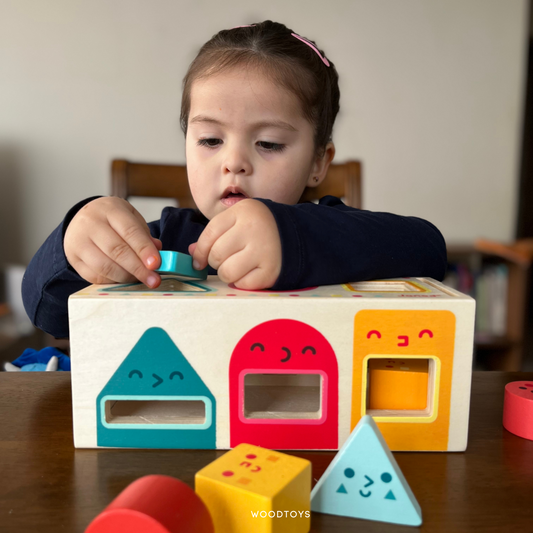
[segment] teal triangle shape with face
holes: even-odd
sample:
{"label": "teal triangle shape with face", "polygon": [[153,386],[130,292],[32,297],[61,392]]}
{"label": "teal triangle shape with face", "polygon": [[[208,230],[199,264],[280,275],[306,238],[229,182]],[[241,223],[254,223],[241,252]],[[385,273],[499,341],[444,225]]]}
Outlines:
{"label": "teal triangle shape with face", "polygon": [[[313,489],[311,495],[311,507],[313,511],[356,518],[415,526],[422,525],[422,514],[421,509],[405,478],[372,417],[367,415],[362,418]],[[337,492],[340,485],[345,487],[348,497]]]}
{"label": "teal triangle shape with face", "polygon": [[[153,448],[196,448],[211,449],[216,448],[216,401],[209,389],[183,354],[165,331],[160,328],[147,329],[111,377],[96,399],[97,417],[97,442],[98,446]],[[142,402],[151,409],[163,407],[163,416],[162,423],[114,423],[105,408],[114,408],[113,402]],[[172,410],[176,405],[189,406],[191,401],[203,407],[203,423],[163,423],[167,420],[172,420]]]}
{"label": "teal triangle shape with face", "polygon": [[337,490],[338,493],[342,493],[347,494],[346,488],[345,488],[343,484],[341,484]]}

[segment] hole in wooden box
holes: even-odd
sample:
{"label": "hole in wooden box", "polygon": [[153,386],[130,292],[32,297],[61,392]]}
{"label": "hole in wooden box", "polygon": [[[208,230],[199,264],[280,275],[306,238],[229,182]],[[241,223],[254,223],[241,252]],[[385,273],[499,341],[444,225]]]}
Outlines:
{"label": "hole in wooden box", "polygon": [[347,283],[346,286],[349,290],[356,292],[404,292],[413,293],[428,292],[428,290],[419,285],[409,281],[395,280],[391,281],[368,281]]}
{"label": "hole in wooden box", "polygon": [[105,419],[108,424],[163,425],[202,425],[206,423],[206,405],[204,401],[200,400],[107,400],[105,403]]}
{"label": "hole in wooden box", "polygon": [[320,419],[322,414],[322,398],[321,391],[322,377],[318,374],[247,374],[244,379],[244,416],[248,419]]}
{"label": "hole in wooden box", "polygon": [[394,356],[389,358],[371,358],[367,359],[366,404],[366,414],[376,417],[422,417],[426,418],[435,416],[436,390],[438,368],[436,360],[432,358],[417,358],[407,357],[399,358]]}

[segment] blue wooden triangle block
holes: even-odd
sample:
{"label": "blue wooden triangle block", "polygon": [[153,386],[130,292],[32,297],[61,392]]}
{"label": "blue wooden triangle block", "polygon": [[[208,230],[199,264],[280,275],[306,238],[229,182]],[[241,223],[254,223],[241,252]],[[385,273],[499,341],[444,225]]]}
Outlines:
{"label": "blue wooden triangle block", "polygon": [[420,506],[417,501],[372,417],[367,415],[362,418],[314,488],[311,493],[311,507],[313,511],[356,518],[415,526],[422,525],[422,515]]}

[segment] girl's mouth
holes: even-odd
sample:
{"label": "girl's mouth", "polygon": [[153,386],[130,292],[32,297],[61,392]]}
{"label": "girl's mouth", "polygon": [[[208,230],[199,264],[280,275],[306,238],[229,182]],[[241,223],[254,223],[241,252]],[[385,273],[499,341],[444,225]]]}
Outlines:
{"label": "girl's mouth", "polygon": [[230,207],[234,205],[240,201],[249,198],[237,187],[229,187],[223,194],[221,198],[221,203],[226,206]]}

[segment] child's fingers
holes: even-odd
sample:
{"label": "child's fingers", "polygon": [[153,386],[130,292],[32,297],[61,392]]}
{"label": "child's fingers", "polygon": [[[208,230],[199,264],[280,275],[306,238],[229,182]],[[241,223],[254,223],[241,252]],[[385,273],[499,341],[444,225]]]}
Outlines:
{"label": "child's fingers", "polygon": [[[118,210],[107,218],[109,224],[128,246],[135,253],[146,270],[149,268],[154,269],[160,265],[160,257],[158,248],[153,241],[146,223],[140,214],[132,207],[133,211],[125,210]],[[122,265],[125,265],[118,257],[124,254],[130,265],[135,269],[135,273],[129,268],[125,268],[130,272],[138,279],[144,282],[148,274],[141,269],[136,262],[132,263],[131,257],[127,249],[120,246],[115,251],[116,256],[110,255],[113,260]]]}
{"label": "child's fingers", "polygon": [[228,210],[214,217],[202,232],[197,242],[193,255],[193,265],[198,271],[206,267],[208,263],[208,258],[212,247],[217,240],[235,224],[236,220],[235,216]]}
{"label": "child's fingers", "polygon": [[[242,232],[236,231],[235,228],[231,228],[220,236],[211,247],[208,257],[208,262],[210,266],[217,270],[223,264],[235,255],[242,251],[246,247],[246,243],[243,238]],[[243,257],[249,258],[250,254],[240,255]]]}
{"label": "child's fingers", "polygon": [[[153,272],[144,266],[136,252],[131,248],[130,243],[121,238],[121,236],[107,226],[103,225],[96,227],[91,235],[92,241],[97,248],[99,248],[105,257],[105,261],[99,256],[99,261],[102,266],[97,270],[93,265],[93,260],[86,254],[87,259],[85,262],[94,270],[109,278],[120,282],[124,276],[123,270],[149,287],[154,288],[159,285],[160,279],[159,275]],[[154,256],[155,264],[160,264],[159,252],[148,236],[144,234],[144,238],[150,242],[150,246],[156,249]],[[142,229],[138,232],[143,233]],[[117,267],[121,268],[120,272]]]}
{"label": "child's fingers", "polygon": [[79,260],[74,268],[82,278],[91,283],[98,284],[110,284],[115,283],[115,281],[99,275],[92,271],[86,264]]}
{"label": "child's fingers", "polygon": [[128,202],[127,201],[127,206],[129,211],[134,215],[141,224],[141,225],[145,231],[149,234],[150,234],[150,230],[146,221],[144,217]]}
{"label": "child's fingers", "polygon": [[[160,239],[156,238],[151,235],[150,230],[143,216],[130,204],[132,209],[132,213],[139,221],[141,225],[145,230],[156,247],[158,251],[162,250],[162,243]],[[151,265],[150,268],[153,269],[154,265]],[[160,265],[157,263],[157,267]]]}
{"label": "child's fingers", "polygon": [[[96,274],[76,255],[71,254],[68,260],[71,267],[84,279],[90,283],[96,283],[99,278],[97,274]],[[108,282],[113,283],[113,280],[104,279],[103,284]]]}
{"label": "child's fingers", "polygon": [[152,240],[156,246],[156,248],[160,251],[161,251],[163,246],[162,245],[162,241],[159,239],[152,237],[151,238]]}
{"label": "child's fingers", "polygon": [[134,276],[115,262],[93,242],[89,242],[79,254],[79,257],[85,267],[103,280],[109,280],[113,283],[124,283],[134,280]]}
{"label": "child's fingers", "polygon": [[240,279],[234,282],[235,286],[240,289],[249,290],[258,290],[270,288],[274,283],[266,283],[265,273],[263,269],[258,266],[250,271],[244,276]]}
{"label": "child's fingers", "polygon": [[196,242],[191,244],[188,247],[188,251],[189,255],[193,256],[194,254],[195,249],[196,249],[197,244]]}
{"label": "child's fingers", "polygon": [[226,283],[233,283],[243,278],[257,267],[257,262],[252,255],[243,250],[229,256],[218,268],[217,273],[220,279]]}

